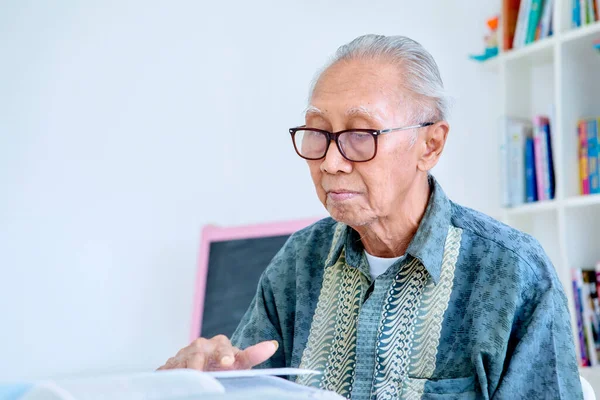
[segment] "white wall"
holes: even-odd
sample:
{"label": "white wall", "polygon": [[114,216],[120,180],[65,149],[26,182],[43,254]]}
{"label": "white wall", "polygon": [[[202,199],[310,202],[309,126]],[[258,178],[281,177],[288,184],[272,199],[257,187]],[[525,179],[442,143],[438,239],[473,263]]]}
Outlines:
{"label": "white wall", "polygon": [[286,128],[301,123],[309,81],[315,71],[338,46],[363,33],[404,34],[424,43],[438,61],[449,92],[456,98],[448,147],[436,174],[451,197],[464,204],[490,212],[497,206],[495,127],[488,124],[497,109],[494,76],[466,58],[467,53],[481,50],[485,18],[497,11],[499,1],[385,0],[374,2],[347,0],[199,2],[191,1],[36,2],[15,0],[1,3],[0,8],[0,380],[27,379],[97,372],[154,369],[187,342],[200,228],[207,223],[228,225],[325,215],[313,192],[306,166],[294,153]]}

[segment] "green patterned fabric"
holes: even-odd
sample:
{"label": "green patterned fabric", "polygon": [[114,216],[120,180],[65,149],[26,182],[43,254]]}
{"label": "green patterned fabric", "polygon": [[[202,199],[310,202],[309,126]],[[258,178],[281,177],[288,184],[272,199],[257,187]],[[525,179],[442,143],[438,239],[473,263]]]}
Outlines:
{"label": "green patterned fabric", "polygon": [[451,202],[431,176],[431,194],[424,217],[404,256],[373,281],[357,232],[345,225],[328,218],[294,234],[274,258],[261,277],[256,296],[232,338],[234,344],[243,348],[264,340],[277,340],[281,344],[277,353],[259,367],[299,367],[319,370],[323,374],[299,377],[296,382],[333,391],[352,399],[502,399],[514,398],[541,399],[582,399],[566,298],[554,268],[536,240],[484,215]]}

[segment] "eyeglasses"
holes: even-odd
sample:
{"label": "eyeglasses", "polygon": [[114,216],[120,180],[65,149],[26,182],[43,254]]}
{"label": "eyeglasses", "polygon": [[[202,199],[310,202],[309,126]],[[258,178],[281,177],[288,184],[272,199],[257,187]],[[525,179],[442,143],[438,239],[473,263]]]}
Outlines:
{"label": "eyeglasses", "polygon": [[364,162],[372,160],[375,156],[377,152],[377,140],[378,136],[392,132],[420,128],[430,126],[435,122],[427,122],[420,124],[404,127],[379,130],[369,129],[353,129],[334,132],[302,126],[289,129],[291,135],[295,150],[300,157],[309,160],[318,160],[325,157],[331,141],[334,140],[340,153],[347,161],[358,162]]}

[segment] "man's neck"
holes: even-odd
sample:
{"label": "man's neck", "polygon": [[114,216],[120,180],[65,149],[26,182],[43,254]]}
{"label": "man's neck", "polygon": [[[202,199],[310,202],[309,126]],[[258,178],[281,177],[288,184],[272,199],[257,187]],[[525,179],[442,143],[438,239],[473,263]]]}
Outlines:
{"label": "man's neck", "polygon": [[403,200],[398,206],[393,214],[385,218],[379,219],[367,225],[358,227],[353,227],[360,235],[362,244],[368,253],[375,256],[388,258],[397,257],[404,255],[419,226],[420,222],[424,215],[429,199],[430,189],[428,180],[426,176],[425,179],[419,181],[407,194]]}

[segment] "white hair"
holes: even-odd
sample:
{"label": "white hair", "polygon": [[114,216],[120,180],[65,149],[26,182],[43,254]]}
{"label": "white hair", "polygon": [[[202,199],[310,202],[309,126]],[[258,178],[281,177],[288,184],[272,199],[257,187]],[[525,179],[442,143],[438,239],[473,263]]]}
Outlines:
{"label": "white hair", "polygon": [[398,72],[401,78],[401,86],[397,90],[407,90],[410,96],[412,105],[410,118],[412,119],[411,123],[435,122],[448,119],[450,106],[436,62],[430,53],[421,45],[412,39],[402,36],[387,36],[370,34],[361,36],[338,48],[331,60],[318,72],[311,85],[309,95],[309,102],[312,97],[314,89],[321,75],[330,67],[339,62],[355,60],[372,60],[381,59],[392,63],[398,67]]}

